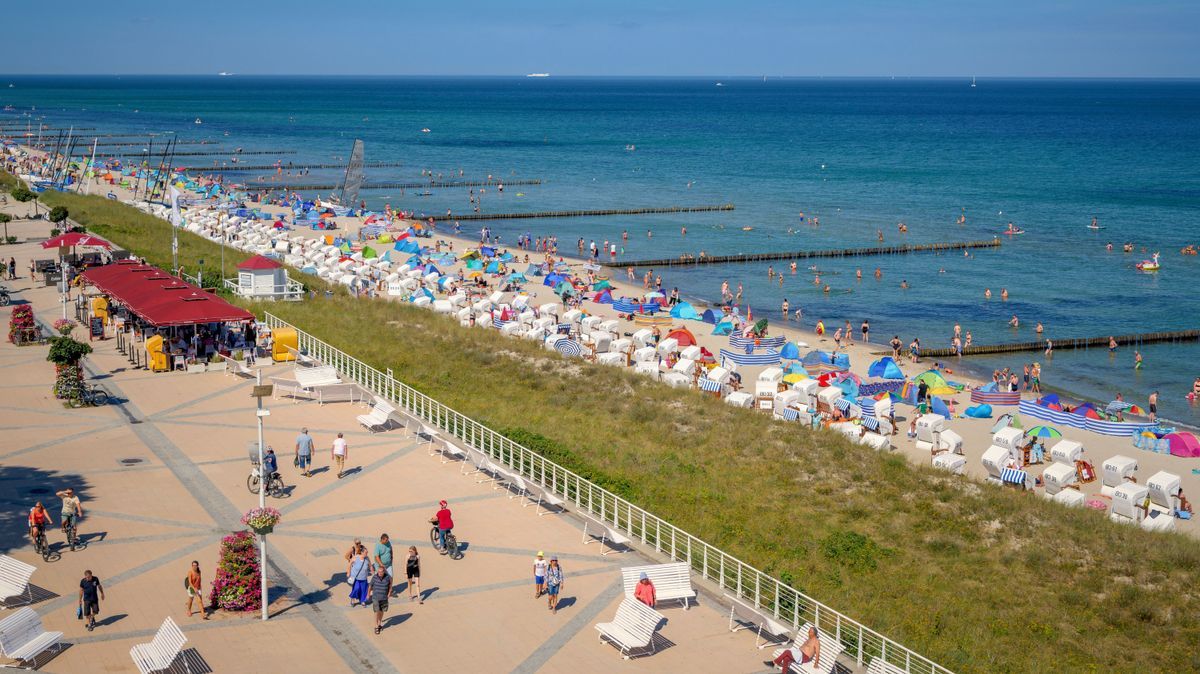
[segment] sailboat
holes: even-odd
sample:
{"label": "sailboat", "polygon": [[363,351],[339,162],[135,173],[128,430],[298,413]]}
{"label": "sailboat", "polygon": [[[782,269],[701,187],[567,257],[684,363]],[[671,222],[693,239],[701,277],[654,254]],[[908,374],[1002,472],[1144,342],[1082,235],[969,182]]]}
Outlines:
{"label": "sailboat", "polygon": [[972,81],[970,85],[971,88],[976,88],[976,79],[974,75],[972,78]]}

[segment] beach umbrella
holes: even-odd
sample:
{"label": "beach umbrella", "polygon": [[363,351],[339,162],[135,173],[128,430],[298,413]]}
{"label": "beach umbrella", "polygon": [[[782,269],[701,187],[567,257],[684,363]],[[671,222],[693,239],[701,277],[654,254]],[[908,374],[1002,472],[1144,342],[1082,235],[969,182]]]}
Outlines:
{"label": "beach umbrella", "polygon": [[800,357],[798,345],[793,342],[787,342],[782,348],[780,352],[781,359],[797,359]]}
{"label": "beach umbrella", "polygon": [[760,335],[765,334],[768,324],[768,320],[764,318],[765,319],[761,319],[754,324],[754,332]]}
{"label": "beach umbrella", "polygon": [[479,271],[471,271],[466,274],[466,278],[478,278],[483,276],[483,273]]}
{"label": "beach umbrella", "polygon": [[646,299],[650,300],[658,298],[664,298],[665,296],[662,292],[653,291],[645,295]]}
{"label": "beach umbrella", "polygon": [[1144,409],[1136,405],[1130,405],[1125,409],[1125,413],[1135,415],[1145,415],[1146,413]]}
{"label": "beach umbrella", "polygon": [[1062,433],[1055,428],[1043,425],[1038,425],[1026,430],[1025,435],[1032,437],[1043,438],[1062,438]]}

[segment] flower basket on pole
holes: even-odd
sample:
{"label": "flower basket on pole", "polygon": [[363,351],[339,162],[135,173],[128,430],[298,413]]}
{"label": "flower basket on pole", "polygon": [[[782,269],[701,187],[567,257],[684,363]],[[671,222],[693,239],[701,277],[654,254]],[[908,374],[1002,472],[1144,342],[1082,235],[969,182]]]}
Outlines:
{"label": "flower basket on pole", "polygon": [[262,507],[260,508],[254,508],[249,511],[242,517],[241,521],[257,534],[261,535],[265,535],[273,532],[274,525],[278,523],[281,518],[281,513],[276,509],[269,507]]}

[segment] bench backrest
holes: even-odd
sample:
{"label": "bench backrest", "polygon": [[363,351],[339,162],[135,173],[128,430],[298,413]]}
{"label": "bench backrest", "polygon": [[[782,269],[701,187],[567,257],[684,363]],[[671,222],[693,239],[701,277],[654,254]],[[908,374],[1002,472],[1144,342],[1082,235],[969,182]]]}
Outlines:
{"label": "bench backrest", "polygon": [[648,645],[651,641],[655,631],[664,617],[658,612],[646,605],[638,601],[627,597],[623,599],[612,622],[625,631],[632,635],[639,641],[635,644],[624,644],[628,646],[637,646]]}
{"label": "bench backrest", "polygon": [[149,645],[150,649],[165,657],[174,658],[180,651],[187,640],[185,635],[169,615],[160,627],[153,640]]}
{"label": "bench backrest", "polygon": [[[836,658],[844,651],[845,647],[839,640],[818,629],[817,633],[821,646],[820,656],[817,665],[818,670],[824,672],[831,672]],[[806,641],[811,624],[805,623],[796,634],[795,643],[798,648]]]}
{"label": "bench backrest", "polygon": [[13,653],[40,635],[45,632],[39,615],[31,607],[23,607],[0,621],[0,650],[6,655]]}
{"label": "bench backrest", "polygon": [[340,381],[335,368],[331,366],[318,366],[313,368],[303,369],[297,369],[295,372],[297,383],[303,387],[307,387],[329,383],[336,383]]}
{"label": "bench backrest", "polygon": [[375,398],[372,414],[379,413],[383,418],[387,418],[397,411],[395,407],[387,401],[380,398]]}
{"label": "bench backrest", "polygon": [[14,594],[24,591],[36,567],[6,555],[0,555],[0,589],[7,590],[12,590]]}
{"label": "bench backrest", "polygon": [[640,574],[645,572],[655,587],[657,594],[669,594],[675,591],[692,589],[690,568],[687,562],[677,562],[673,563],[621,568],[623,588],[627,597],[632,597],[640,578]]}

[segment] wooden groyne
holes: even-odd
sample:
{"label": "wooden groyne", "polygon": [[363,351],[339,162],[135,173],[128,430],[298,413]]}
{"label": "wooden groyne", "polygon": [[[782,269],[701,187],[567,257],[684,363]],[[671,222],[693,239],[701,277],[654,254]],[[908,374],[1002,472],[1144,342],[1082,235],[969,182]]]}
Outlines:
{"label": "wooden groyne", "polygon": [[[194,157],[226,157],[260,155],[290,155],[297,154],[297,150],[268,150],[235,152],[231,150],[223,151],[193,151],[175,152],[169,153],[175,157],[183,157],[187,156]],[[159,157],[168,154],[157,147],[153,152],[143,152],[121,151],[97,152],[97,156],[110,157]]]}
{"label": "wooden groyne", "polygon": [[688,266],[707,264],[717,264],[823,258],[852,257],[952,251],[958,250],[999,247],[1001,243],[999,238],[990,240],[909,245],[803,251],[757,253],[696,257],[683,257],[628,261],[613,261],[600,263],[610,267],[655,267]]}
{"label": "wooden groyne", "polygon": [[[346,163],[334,164],[291,164],[285,165],[267,164],[253,165],[236,163],[223,166],[210,168],[225,173],[273,170],[280,168],[291,170],[322,169],[345,169]],[[364,164],[363,169],[388,168],[399,168],[406,165],[398,162],[381,162],[377,163]],[[196,169],[206,168],[197,166]],[[330,188],[318,188],[322,189],[332,189]]]}
{"label": "wooden groyne", "polygon": [[[94,145],[98,147],[130,147],[147,146],[150,139],[150,136],[143,136],[147,141],[130,142],[132,141],[111,141],[85,142],[94,136],[83,135],[76,138],[82,146],[85,144],[90,147]],[[177,145],[218,145],[221,141],[207,140],[172,140]]]}
{"label": "wooden groyne", "polygon": [[721,205],[685,206],[678,206],[651,208],[621,209],[582,210],[572,211],[547,211],[523,213],[496,213],[492,214],[484,213],[471,213],[456,215],[441,215],[427,216],[439,221],[458,220],[462,221],[477,220],[524,219],[604,216],[707,212],[718,211],[730,211],[735,209],[734,204],[723,204]]}
{"label": "wooden groyne", "polygon": [[[1048,336],[1036,341],[1017,342],[987,345],[973,345],[962,350],[965,356],[1006,353],[1046,351],[1046,338],[1052,340],[1054,351],[1084,349],[1096,347],[1108,348],[1110,336],[1083,338],[1074,338],[1058,339]],[[1168,342],[1183,342],[1200,340],[1200,330],[1187,330],[1129,334],[1113,336],[1119,347],[1137,347],[1144,344]],[[921,348],[921,357],[938,358],[952,357],[956,354],[952,348]],[[880,355],[890,355],[890,352],[876,352]]]}
{"label": "wooden groyne", "polygon": [[[500,185],[509,186],[542,185],[542,179],[528,179],[526,180],[498,181],[487,182],[483,181],[446,181],[424,182],[392,182],[364,183],[359,189],[413,189],[436,188],[475,187],[488,187]],[[246,183],[248,187],[278,187],[301,191],[306,190],[319,190],[340,189],[343,184],[293,184],[286,181],[277,182],[269,181],[251,181]],[[456,219],[469,219],[464,216]],[[343,165],[336,168],[344,168]]]}

